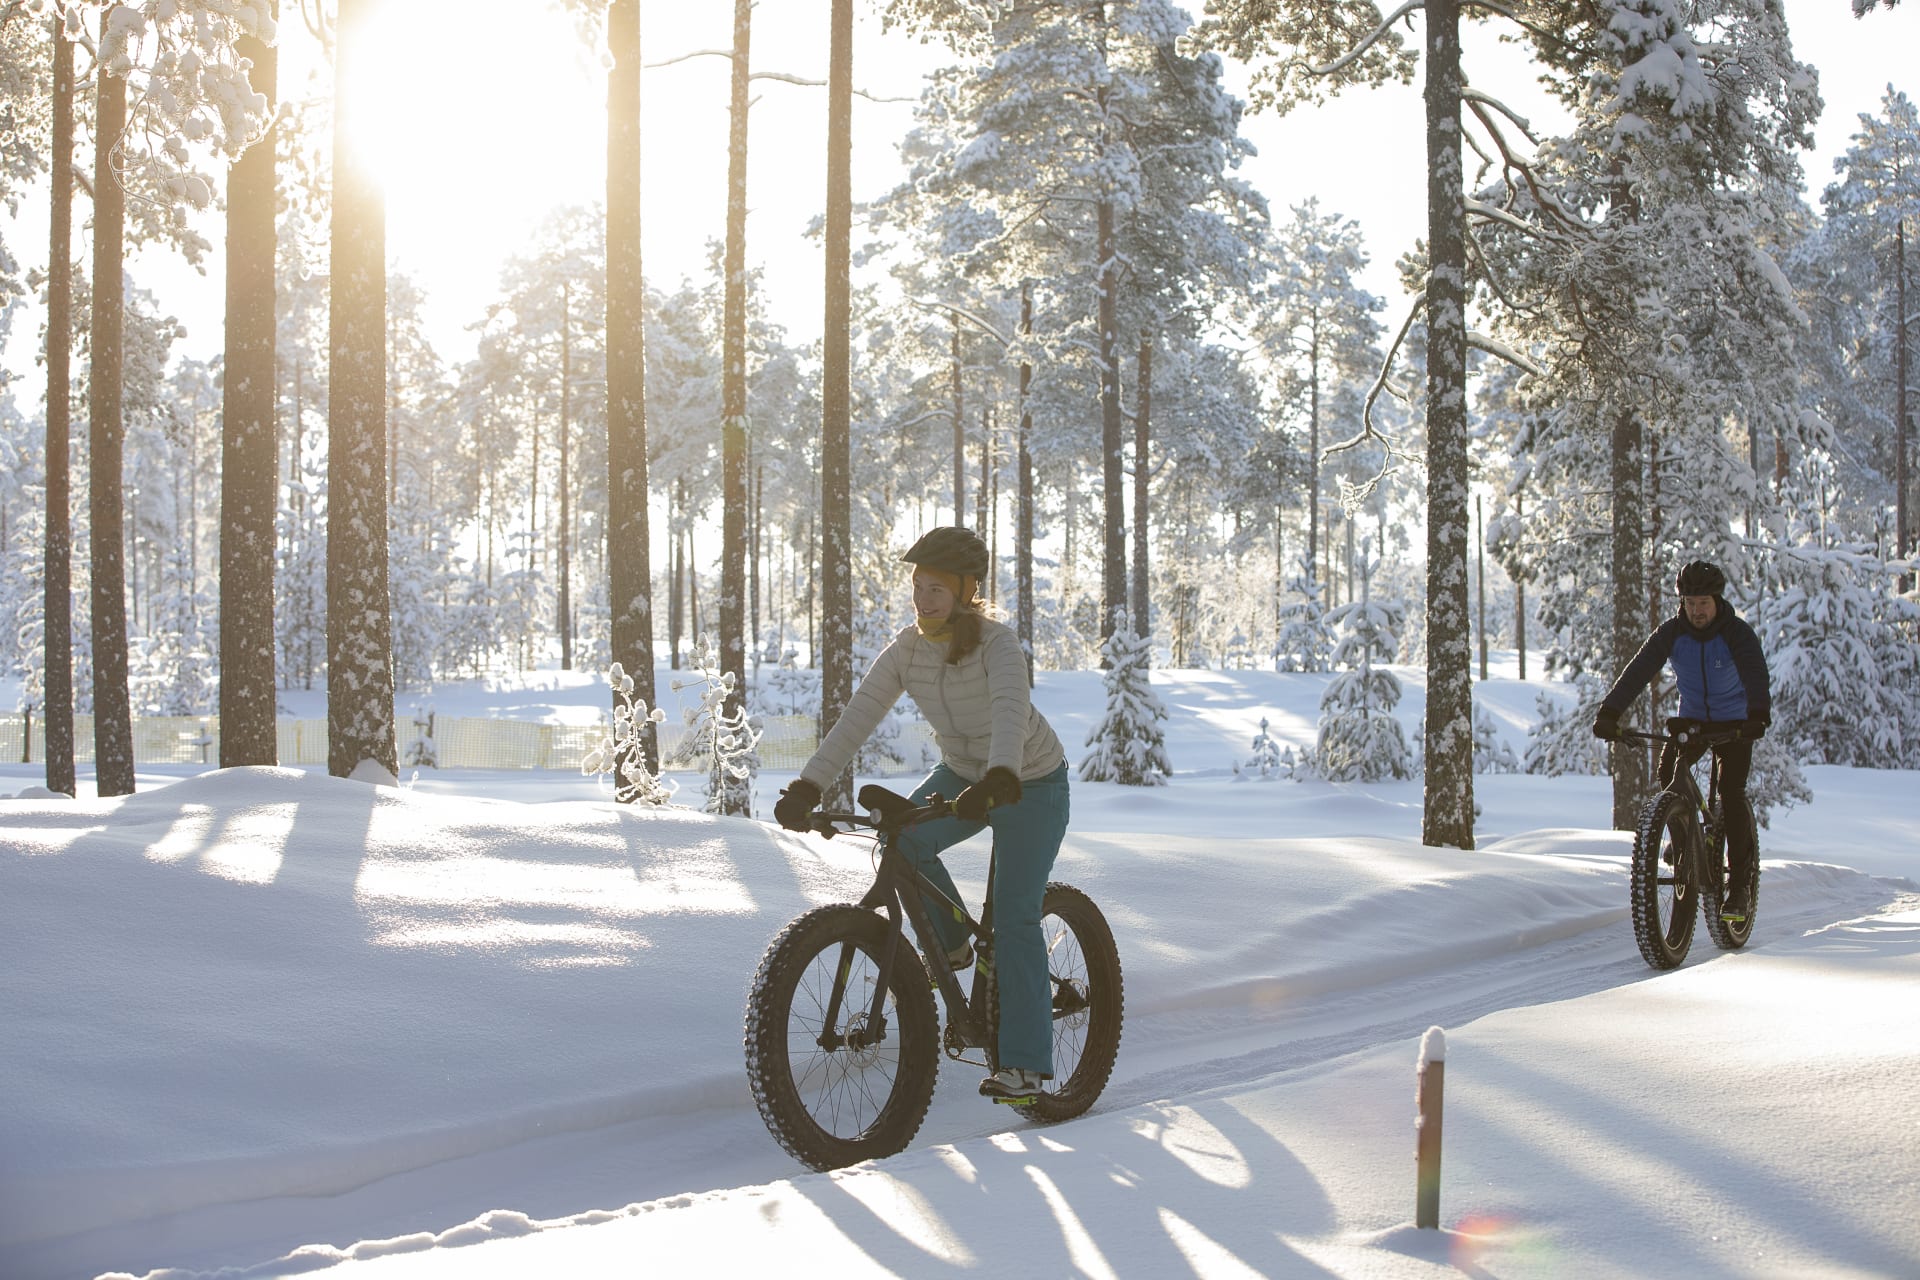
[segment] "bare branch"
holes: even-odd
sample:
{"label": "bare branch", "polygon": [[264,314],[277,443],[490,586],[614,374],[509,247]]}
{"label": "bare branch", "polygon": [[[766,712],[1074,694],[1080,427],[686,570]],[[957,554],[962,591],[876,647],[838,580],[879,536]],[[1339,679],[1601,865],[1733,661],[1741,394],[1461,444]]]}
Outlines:
{"label": "bare branch", "polygon": [[[706,49],[692,51],[659,61],[642,64],[644,70],[660,69],[702,57],[716,57],[731,61],[733,51],[726,49]],[[825,87],[825,80],[808,79],[788,73],[773,71],[749,72],[749,80],[769,80],[805,87]],[[852,91],[855,95],[877,103],[910,103],[918,100],[910,97],[876,95],[855,87]]]}

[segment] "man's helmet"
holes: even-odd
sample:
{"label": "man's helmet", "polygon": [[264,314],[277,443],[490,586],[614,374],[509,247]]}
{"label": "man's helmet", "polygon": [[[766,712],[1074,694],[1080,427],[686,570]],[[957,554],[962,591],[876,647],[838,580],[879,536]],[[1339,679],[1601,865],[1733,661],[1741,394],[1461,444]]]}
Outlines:
{"label": "man's helmet", "polygon": [[963,527],[946,526],[931,529],[901,556],[902,561],[963,576],[971,576],[978,582],[987,576],[989,565],[989,551],[978,535]]}
{"label": "man's helmet", "polygon": [[1683,596],[1723,596],[1727,583],[1725,575],[1717,566],[1705,561],[1697,560],[1688,564],[1679,571],[1676,581],[1676,593]]}

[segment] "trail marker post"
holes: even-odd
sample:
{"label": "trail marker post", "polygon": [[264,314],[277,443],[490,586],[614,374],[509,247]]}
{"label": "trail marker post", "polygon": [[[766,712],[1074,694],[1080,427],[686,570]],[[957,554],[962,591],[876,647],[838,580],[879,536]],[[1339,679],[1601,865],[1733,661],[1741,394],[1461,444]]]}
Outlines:
{"label": "trail marker post", "polygon": [[1416,1228],[1438,1228],[1441,1172],[1442,1122],[1446,1045],[1443,1028],[1434,1025],[1422,1036],[1416,1086]]}

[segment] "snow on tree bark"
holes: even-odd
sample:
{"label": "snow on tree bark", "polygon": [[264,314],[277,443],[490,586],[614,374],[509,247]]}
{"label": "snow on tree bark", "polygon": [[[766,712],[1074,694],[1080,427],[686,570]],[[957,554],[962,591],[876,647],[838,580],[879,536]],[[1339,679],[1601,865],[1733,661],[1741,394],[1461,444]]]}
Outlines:
{"label": "snow on tree bark", "polygon": [[359,131],[377,126],[350,90],[359,59],[365,55],[372,0],[342,0],[337,24],[329,322],[330,370],[327,539],[327,613],[329,773],[347,778],[366,760],[396,775],[386,484],[386,298],[383,197],[356,144]]}
{"label": "snow on tree bark", "polygon": [[1426,7],[1426,132],[1428,171],[1429,276],[1427,282],[1428,365],[1427,380],[1427,696],[1424,725],[1425,759],[1423,844],[1473,848],[1473,808],[1471,666],[1466,568],[1469,482],[1466,411],[1465,214],[1460,127],[1462,84],[1459,42],[1459,0],[1431,0]]}
{"label": "snow on tree bark", "polygon": [[[278,427],[276,419],[276,139],[271,132],[260,138],[233,164],[228,177],[226,296],[220,546],[219,699],[221,767],[278,763],[277,690],[275,655],[275,561],[278,496]],[[276,93],[277,55],[272,47],[248,36],[236,51],[252,62],[250,78],[255,87],[270,98]]]}
{"label": "snow on tree bark", "polygon": [[89,392],[90,446],[89,487],[96,792],[102,797],[132,794],[135,786],[128,679],[123,467],[124,250],[125,196],[112,156],[125,127],[127,91],[125,79],[103,67],[99,74],[95,127],[92,305]]}
{"label": "snow on tree bark", "polygon": [[[744,717],[745,637],[745,459],[747,444],[747,274],[745,260],[751,0],[735,0],[731,76],[727,216],[724,262],[722,422],[722,530],[718,665],[735,677],[726,694],[726,715],[731,718]],[[730,788],[722,792],[732,804],[740,791]],[[719,812],[745,812],[729,808]]]}

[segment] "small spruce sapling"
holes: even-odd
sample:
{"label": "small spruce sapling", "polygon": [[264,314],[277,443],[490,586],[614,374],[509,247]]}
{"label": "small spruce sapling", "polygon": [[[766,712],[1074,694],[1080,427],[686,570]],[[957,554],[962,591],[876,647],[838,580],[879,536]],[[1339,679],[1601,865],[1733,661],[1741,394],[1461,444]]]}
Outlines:
{"label": "small spruce sapling", "polygon": [[1107,696],[1106,716],[1087,737],[1086,744],[1093,749],[1080,761],[1079,776],[1086,781],[1112,781],[1131,786],[1163,786],[1171,772],[1161,725],[1168,717],[1163,705],[1152,691],[1150,680],[1151,641],[1132,632],[1124,608],[1116,608],[1114,632],[1101,649],[1109,664],[1104,680]]}
{"label": "small spruce sapling", "polygon": [[717,643],[712,636],[703,637],[695,664],[697,678],[673,681],[674,691],[701,685],[701,704],[685,711],[685,720],[692,730],[682,750],[704,764],[708,777],[706,813],[752,817],[752,783],[760,765],[756,749],[761,737],[743,706],[729,713],[726,706],[737,679],[735,673],[720,671]]}

